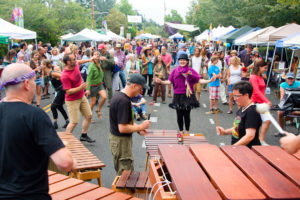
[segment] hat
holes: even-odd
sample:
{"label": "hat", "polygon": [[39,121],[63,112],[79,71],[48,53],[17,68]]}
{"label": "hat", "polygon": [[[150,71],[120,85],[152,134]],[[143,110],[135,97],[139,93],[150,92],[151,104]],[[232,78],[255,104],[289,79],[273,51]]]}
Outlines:
{"label": "hat", "polygon": [[147,84],[146,80],[145,79],[142,75],[138,74],[133,74],[129,75],[129,77],[128,82],[137,84],[142,85],[144,89],[150,89],[148,85]]}
{"label": "hat", "polygon": [[105,44],[99,44],[98,47],[99,50],[104,49],[106,47]]}
{"label": "hat", "polygon": [[188,55],[185,53],[181,53],[179,56],[178,60],[183,59],[187,60],[188,62],[189,60]]}
{"label": "hat", "polygon": [[293,78],[294,80],[295,76],[294,73],[290,72],[288,74],[287,72],[286,78]]}
{"label": "hat", "polygon": [[116,46],[116,48],[121,48],[121,44],[119,43],[117,43]]}

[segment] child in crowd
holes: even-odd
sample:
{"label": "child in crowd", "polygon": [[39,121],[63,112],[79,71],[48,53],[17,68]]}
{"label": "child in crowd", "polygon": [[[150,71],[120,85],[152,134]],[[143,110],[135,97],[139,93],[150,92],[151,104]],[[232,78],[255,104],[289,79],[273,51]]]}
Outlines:
{"label": "child in crowd", "polygon": [[140,94],[139,94],[136,96],[131,98],[132,107],[134,112],[134,115],[137,121],[141,120],[139,119],[141,118],[145,120],[147,119],[146,112],[146,102],[147,102],[144,97]]}
{"label": "child in crowd", "polygon": [[221,112],[219,108],[218,107],[219,92],[220,82],[221,75],[219,67],[216,66],[216,63],[217,65],[219,59],[218,56],[212,56],[211,61],[211,65],[209,66],[208,73],[210,80],[215,74],[216,76],[216,80],[212,82],[209,83],[210,101],[210,111],[206,112],[206,114],[213,114],[216,112]]}

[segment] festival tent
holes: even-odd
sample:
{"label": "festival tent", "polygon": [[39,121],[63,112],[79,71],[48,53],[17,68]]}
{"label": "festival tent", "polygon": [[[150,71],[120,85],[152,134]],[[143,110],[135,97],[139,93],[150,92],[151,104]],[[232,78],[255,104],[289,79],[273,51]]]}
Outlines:
{"label": "festival tent", "polygon": [[286,25],[285,25],[273,30],[273,31],[258,36],[258,42],[263,42],[267,43],[269,42],[273,42],[275,43],[276,41],[289,36],[298,32],[300,32],[300,25],[296,24],[288,24]]}
{"label": "festival tent", "polygon": [[4,36],[8,36],[10,40],[11,39],[19,39],[23,40],[30,39],[36,39],[36,32],[31,31],[20,27],[10,23],[0,18],[0,35]]}
{"label": "festival tent", "polygon": [[217,41],[219,37],[220,37],[236,29],[232,26],[225,27],[223,26],[218,26],[218,27],[213,29],[211,39],[213,41]]}
{"label": "festival tent", "polygon": [[116,34],[113,32],[109,30],[106,31],[106,37],[107,35],[110,39],[111,40],[115,41],[118,40],[124,40],[125,38]]}
{"label": "festival tent", "polygon": [[182,39],[185,37],[179,33],[177,33],[171,36],[169,36],[169,39]]}
{"label": "festival tent", "polygon": [[288,37],[284,42],[283,46],[299,46],[300,48],[300,32],[297,33],[292,36],[294,37]]}
{"label": "festival tent", "polygon": [[100,42],[104,41],[108,41],[111,39],[107,36],[102,34],[100,34],[95,31],[86,28],[81,31],[70,37],[62,39],[65,41],[72,41],[76,42],[85,41],[95,41]]}
{"label": "festival tent", "polygon": [[64,35],[63,35],[59,38],[61,39],[64,40],[62,39],[68,38],[74,35],[75,34],[69,33]]}
{"label": "festival tent", "polygon": [[208,36],[208,29],[207,29],[204,31],[199,35],[195,37],[195,40],[199,42],[199,41],[206,40],[207,40]]}
{"label": "festival tent", "polygon": [[236,45],[254,44],[258,44],[257,39],[259,35],[264,34],[273,30],[277,28],[274,28],[276,27],[270,26],[263,29],[260,29],[252,32],[248,32],[248,34],[246,34],[240,37],[233,41],[235,42],[232,42]]}
{"label": "festival tent", "polygon": [[160,38],[160,36],[149,34],[151,33],[143,33],[145,34],[141,34],[135,37],[135,39],[142,39],[140,40],[147,39],[155,39]]}
{"label": "festival tent", "polygon": [[232,43],[234,40],[248,32],[252,30],[254,31],[255,30],[251,27],[249,26],[245,26],[239,29],[240,30],[235,31],[230,34],[224,36],[219,39],[222,41],[228,43]]}

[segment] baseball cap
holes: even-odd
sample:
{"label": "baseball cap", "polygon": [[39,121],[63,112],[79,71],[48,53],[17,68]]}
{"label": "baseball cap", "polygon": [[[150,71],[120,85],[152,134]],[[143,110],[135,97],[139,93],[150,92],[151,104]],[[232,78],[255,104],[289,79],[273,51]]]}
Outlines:
{"label": "baseball cap", "polygon": [[104,49],[106,47],[105,44],[99,44],[98,47],[99,50]]}
{"label": "baseball cap", "polygon": [[116,46],[116,48],[121,48],[121,44],[119,43],[117,43]]}
{"label": "baseball cap", "polygon": [[137,84],[142,85],[144,89],[150,89],[148,85],[147,84],[146,80],[145,79],[142,75],[138,74],[133,74],[129,75],[129,77],[128,82]]}
{"label": "baseball cap", "polygon": [[295,76],[294,73],[290,72],[288,74],[287,72],[286,78],[293,78],[294,80]]}

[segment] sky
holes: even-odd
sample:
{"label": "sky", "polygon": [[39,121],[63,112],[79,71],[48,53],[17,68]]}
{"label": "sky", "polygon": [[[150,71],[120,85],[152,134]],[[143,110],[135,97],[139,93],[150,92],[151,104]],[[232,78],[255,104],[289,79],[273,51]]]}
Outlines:
{"label": "sky", "polygon": [[[128,0],[128,2],[132,5],[134,10],[136,10],[143,15],[146,19],[150,19],[150,18],[156,22],[161,25],[163,25],[164,21],[164,0]],[[166,15],[170,14],[171,9],[177,10],[177,11],[185,20],[185,15],[187,12],[190,5],[191,0],[165,0],[166,8]]]}

